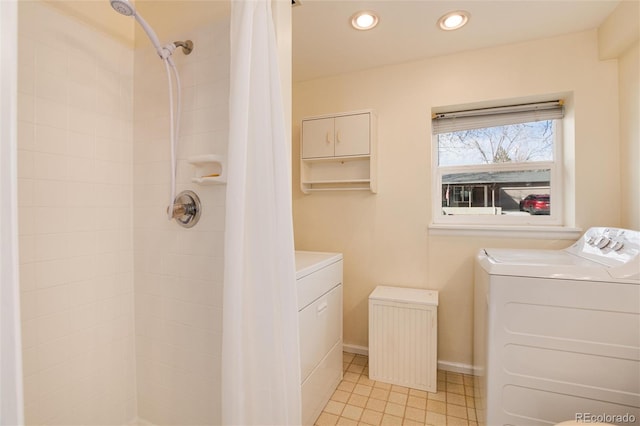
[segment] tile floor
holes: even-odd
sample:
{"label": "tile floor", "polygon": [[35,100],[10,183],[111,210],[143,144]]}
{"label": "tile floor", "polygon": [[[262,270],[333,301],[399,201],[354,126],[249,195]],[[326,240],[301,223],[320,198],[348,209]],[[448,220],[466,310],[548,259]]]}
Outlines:
{"label": "tile floor", "polygon": [[337,389],[316,421],[316,426],[333,425],[352,425],[365,426],[394,425],[477,426],[473,382],[473,376],[438,370],[438,393],[431,393],[370,380],[368,376],[368,358],[365,356],[343,353],[344,376]]}

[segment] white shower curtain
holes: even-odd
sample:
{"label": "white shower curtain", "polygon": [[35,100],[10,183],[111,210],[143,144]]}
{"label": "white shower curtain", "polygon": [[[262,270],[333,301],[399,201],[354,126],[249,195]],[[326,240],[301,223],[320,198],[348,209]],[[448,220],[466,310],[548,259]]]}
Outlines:
{"label": "white shower curtain", "polygon": [[301,421],[301,408],[297,304],[291,201],[290,152],[286,137],[280,80],[277,63],[277,49],[270,0],[233,0],[231,15],[230,127],[228,157],[228,177],[226,207],[222,363],[222,424],[227,425],[298,425]]}
{"label": "white shower curtain", "polygon": [[23,405],[21,349],[18,268],[17,227],[17,151],[16,125],[17,91],[16,86],[17,48],[17,4],[15,0],[0,1],[0,426],[19,425],[24,423]]}

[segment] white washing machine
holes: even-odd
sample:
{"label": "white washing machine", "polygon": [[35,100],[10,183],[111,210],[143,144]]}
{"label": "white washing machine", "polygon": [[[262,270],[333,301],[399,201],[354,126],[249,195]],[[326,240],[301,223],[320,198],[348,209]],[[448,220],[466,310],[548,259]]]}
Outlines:
{"label": "white washing machine", "polygon": [[620,424],[640,424],[640,232],[613,228],[591,228],[572,246],[562,250],[483,249],[478,253],[475,272],[474,331],[474,365],[477,375],[476,396],[479,423],[489,425],[545,425],[578,419]]}

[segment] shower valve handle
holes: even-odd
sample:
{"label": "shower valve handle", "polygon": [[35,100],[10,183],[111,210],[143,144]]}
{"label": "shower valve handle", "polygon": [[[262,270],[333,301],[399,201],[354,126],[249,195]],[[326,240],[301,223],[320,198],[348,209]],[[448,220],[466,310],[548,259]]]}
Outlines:
{"label": "shower valve handle", "polygon": [[[178,218],[182,216],[189,215],[194,215],[195,213],[196,208],[195,204],[173,204],[173,207],[172,218]],[[168,206],[167,211],[169,211],[170,207],[169,208]]]}
{"label": "shower valve handle", "polygon": [[199,220],[201,213],[201,205],[199,197],[192,191],[182,191],[175,199],[173,204],[167,208],[167,213],[171,213],[171,218],[175,220],[180,225],[187,228],[194,226]]}

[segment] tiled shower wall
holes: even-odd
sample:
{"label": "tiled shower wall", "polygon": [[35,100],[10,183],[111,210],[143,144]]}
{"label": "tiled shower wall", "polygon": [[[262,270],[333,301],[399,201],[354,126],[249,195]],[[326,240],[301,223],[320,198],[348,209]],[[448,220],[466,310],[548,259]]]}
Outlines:
{"label": "tiled shower wall", "polygon": [[[136,354],[137,358],[138,414],[141,419],[159,425],[220,424],[220,371],[225,185],[200,186],[190,182],[195,168],[186,159],[205,154],[226,154],[228,131],[229,63],[229,21],[175,34],[161,34],[162,41],[191,39],[194,43],[194,51],[186,57],[179,48],[173,55],[179,69],[183,92],[183,112],[178,153],[178,191],[190,189],[196,192],[202,201],[202,215],[199,223],[191,229],[185,229],[167,220],[166,211],[169,201],[170,176],[169,117],[166,74],[162,62],[148,44],[136,49],[134,88],[134,223]],[[137,33],[136,37],[145,37],[143,33]]]}
{"label": "tiled shower wall", "polygon": [[39,1],[19,1],[18,125],[20,270],[26,422],[31,425],[114,425],[127,423],[136,416],[135,376],[132,218],[132,120],[133,50]]}

